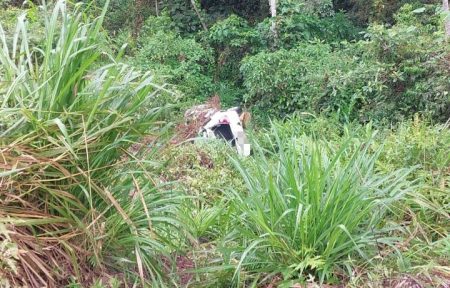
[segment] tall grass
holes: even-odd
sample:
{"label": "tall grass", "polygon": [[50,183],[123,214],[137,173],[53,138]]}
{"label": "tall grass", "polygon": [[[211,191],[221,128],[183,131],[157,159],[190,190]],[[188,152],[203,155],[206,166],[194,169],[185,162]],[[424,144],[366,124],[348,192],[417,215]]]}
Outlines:
{"label": "tall grass", "polygon": [[103,33],[101,28],[108,2],[98,18],[92,19],[83,14],[81,3],[68,8],[66,1],[58,0],[50,7],[43,4],[41,14],[45,21],[44,42],[37,45],[30,44],[28,27],[25,15],[19,17],[13,41],[8,41],[0,25],[0,124],[0,224],[6,224],[12,242],[19,248],[18,263],[18,274],[10,270],[5,277],[14,285],[38,287],[64,285],[72,278],[74,282],[87,283],[99,275],[120,275],[125,281],[160,284],[169,273],[164,256],[173,248],[174,233],[167,230],[178,225],[174,217],[178,196],[159,187],[150,170],[134,157],[122,157],[129,154],[128,147],[144,135],[151,134],[158,135],[161,126],[157,120],[162,108],[154,107],[154,100],[161,92],[161,88],[153,84],[151,75],[143,74],[120,62],[120,54],[114,57],[102,52]]}
{"label": "tall grass", "polygon": [[234,280],[238,280],[243,274],[256,272],[260,275],[280,274],[284,280],[301,281],[304,275],[310,274],[317,277],[322,282],[330,279],[344,271],[352,273],[352,261],[355,257],[369,260],[375,254],[377,245],[393,245],[396,239],[388,236],[390,227],[385,223],[384,216],[393,202],[403,198],[407,190],[414,188],[406,178],[412,169],[403,169],[384,174],[378,173],[374,167],[379,153],[369,153],[370,142],[358,146],[349,140],[336,148],[306,136],[291,139],[279,138],[275,129],[275,142],[268,147],[280,147],[275,151],[264,150],[256,144],[256,155],[252,166],[236,160],[236,165],[245,180],[249,192],[247,196],[235,191],[229,195],[238,212],[234,221],[236,228],[227,238],[228,243],[240,243],[231,256],[238,260]]}

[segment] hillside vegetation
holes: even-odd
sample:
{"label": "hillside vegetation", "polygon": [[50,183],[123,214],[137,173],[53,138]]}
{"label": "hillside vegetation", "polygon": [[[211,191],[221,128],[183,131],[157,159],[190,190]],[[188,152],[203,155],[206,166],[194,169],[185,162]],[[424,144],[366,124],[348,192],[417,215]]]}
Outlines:
{"label": "hillside vegetation", "polygon": [[[166,0],[28,1],[0,0],[0,287],[408,287],[450,287],[450,25],[450,15],[445,1],[328,0],[232,1],[208,0]],[[207,139],[182,139],[182,133],[195,135],[195,131],[181,131],[184,111],[215,96],[223,109],[239,106],[253,115],[245,130],[252,146],[252,156],[242,158],[226,141]]]}

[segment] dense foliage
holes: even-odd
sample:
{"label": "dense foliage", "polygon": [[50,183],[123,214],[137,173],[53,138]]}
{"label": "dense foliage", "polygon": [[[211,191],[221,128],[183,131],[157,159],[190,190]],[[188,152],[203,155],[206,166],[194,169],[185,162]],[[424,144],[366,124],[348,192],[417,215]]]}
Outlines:
{"label": "dense foliage", "polygon": [[166,77],[165,81],[173,84],[188,97],[203,100],[210,95],[212,82],[210,75],[212,56],[212,52],[208,47],[204,47],[194,39],[182,38],[176,29],[170,29],[170,19],[166,16],[155,17],[151,16],[145,23],[137,40],[137,47],[136,56],[133,62],[140,68],[151,71],[158,75]]}
{"label": "dense foliage", "polygon": [[[450,61],[450,43],[442,28],[450,16],[442,11],[442,0],[369,0],[285,0],[277,1],[277,15],[272,18],[269,0],[136,0],[30,1],[0,0],[0,287],[307,287],[342,285],[350,287],[446,287],[450,281]],[[183,139],[184,127],[197,129],[182,120],[184,109],[216,95],[223,109],[238,105],[251,112],[253,121],[244,125],[252,146],[252,156],[243,158],[221,140]]]}
{"label": "dense foliage", "polygon": [[245,101],[265,107],[269,107],[275,115],[284,115],[297,111],[307,111],[340,113],[344,119],[356,120],[364,122],[369,120],[388,121],[397,121],[419,112],[445,122],[449,116],[449,92],[450,88],[448,64],[449,48],[432,19],[422,24],[424,10],[414,10],[411,5],[406,5],[397,17],[397,24],[390,28],[374,24],[367,30],[366,39],[355,43],[345,43],[338,47],[321,43],[313,44],[301,44],[290,50],[280,50],[273,52],[262,52],[245,60],[241,67],[247,92]]}

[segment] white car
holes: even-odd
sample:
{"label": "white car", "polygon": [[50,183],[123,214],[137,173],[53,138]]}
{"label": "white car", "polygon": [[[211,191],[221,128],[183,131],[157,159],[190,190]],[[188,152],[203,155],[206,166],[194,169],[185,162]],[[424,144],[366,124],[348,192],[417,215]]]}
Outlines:
{"label": "white car", "polygon": [[201,129],[200,133],[203,137],[208,138],[224,139],[232,145],[236,147],[238,154],[242,156],[249,156],[251,151],[250,144],[245,134],[243,126],[240,117],[240,108],[236,107],[223,111],[218,111],[210,115],[210,119]]}

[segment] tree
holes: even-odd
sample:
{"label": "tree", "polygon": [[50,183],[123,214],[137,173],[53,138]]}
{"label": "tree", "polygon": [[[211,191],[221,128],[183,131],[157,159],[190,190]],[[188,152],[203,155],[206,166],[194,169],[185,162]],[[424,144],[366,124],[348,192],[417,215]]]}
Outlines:
{"label": "tree", "polygon": [[134,6],[135,12],[135,20],[133,33],[134,37],[137,37],[142,26],[144,21],[144,17],[142,11],[145,5],[145,0],[135,0]]}
{"label": "tree", "polygon": [[445,28],[445,32],[446,38],[449,38],[450,36],[450,23],[449,6],[449,1],[447,0],[443,0],[443,8],[445,15],[445,20],[444,24]]}
{"label": "tree", "polygon": [[207,31],[208,29],[206,25],[201,16],[200,11],[197,6],[196,0],[191,0],[191,4],[201,24],[204,31]]}
{"label": "tree", "polygon": [[277,29],[276,25],[277,7],[277,0],[269,0],[270,11],[272,19],[271,31],[272,31],[275,40],[277,37]]}

